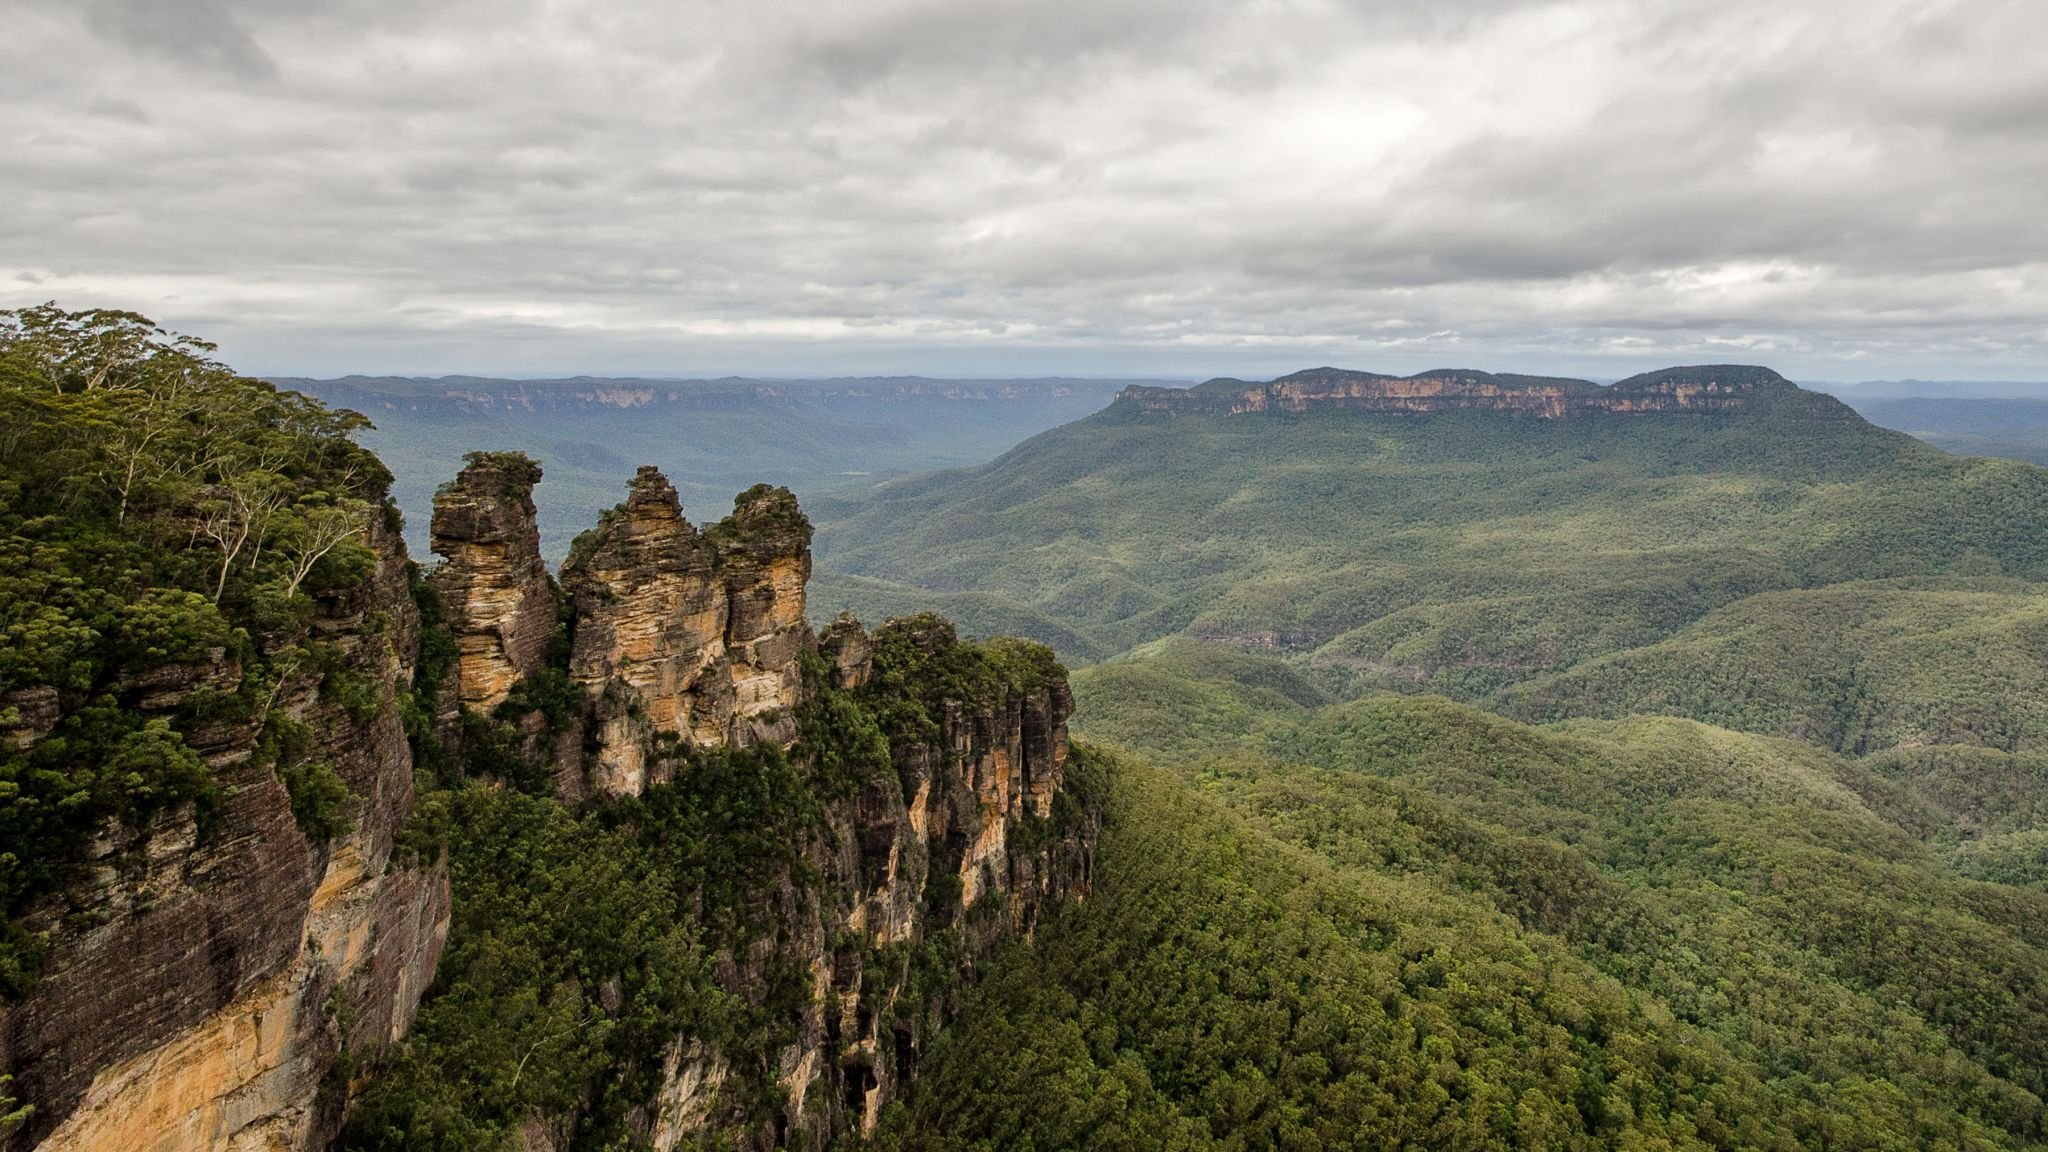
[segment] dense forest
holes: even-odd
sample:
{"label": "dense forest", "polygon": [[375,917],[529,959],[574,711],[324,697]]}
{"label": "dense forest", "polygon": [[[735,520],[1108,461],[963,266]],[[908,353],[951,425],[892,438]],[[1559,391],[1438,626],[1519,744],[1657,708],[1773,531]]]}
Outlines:
{"label": "dense forest", "polygon": [[927,1067],[927,1084],[883,1133],[882,1147],[1097,1148],[1989,1148],[2042,1146],[2048,1025],[2048,887],[2028,883],[2020,851],[1988,866],[1991,843],[2038,842],[2033,813],[2048,797],[2048,763],[1966,748],[1851,760],[1819,748],[1662,717],[1529,728],[1448,701],[1387,695],[1316,709],[1297,700],[1248,741],[1213,702],[1231,696],[1255,712],[1289,689],[1284,666],[1209,676],[1193,707],[1116,730],[1152,741],[1171,771],[1120,756],[1095,896],[999,964]]}
{"label": "dense forest", "polygon": [[985,468],[903,483],[841,510],[825,531],[832,594],[852,605],[932,595],[965,618],[1024,629],[1093,664],[1075,677],[1084,735],[1121,748],[1095,897],[998,964],[877,1143],[892,1148],[1449,1147],[2040,1148],[2048,1125],[2048,950],[2048,772],[2041,705],[2048,660],[2042,593],[2048,472],[2004,461],[1957,459],[1864,423],[1832,400],[1795,391],[1743,412],[1535,421],[1480,414],[1146,418],[1118,409],[1042,436]]}
{"label": "dense forest", "polygon": [[[1858,915],[1802,925],[1803,915],[1860,902],[1859,883],[1896,879],[1909,887],[1941,883],[1907,842],[1862,875],[1840,870],[1849,828],[1796,838],[1756,859],[1718,857],[1710,843],[1647,853],[1619,875],[1594,853],[1476,819],[1419,787],[1378,775],[1229,762],[1178,775],[1120,760],[1096,896],[994,968],[927,1067],[925,1086],[885,1129],[880,1146],[910,1148],[1981,1148],[2038,1146],[2042,1134],[2030,984],[2005,987],[2011,967],[1952,992],[1941,987],[1965,963],[2038,965],[2037,902],[2002,889],[1952,912],[1923,889]],[[1687,793],[1722,796],[1731,848],[1755,850],[1758,838],[1739,823],[1765,800],[1707,771]],[[1957,946],[1920,956],[1917,936],[1933,919]],[[1951,1023],[1941,1012],[1973,1003],[1979,1011]],[[1912,911],[1895,933],[1885,912]],[[1998,941],[1981,959],[1962,948]]]}

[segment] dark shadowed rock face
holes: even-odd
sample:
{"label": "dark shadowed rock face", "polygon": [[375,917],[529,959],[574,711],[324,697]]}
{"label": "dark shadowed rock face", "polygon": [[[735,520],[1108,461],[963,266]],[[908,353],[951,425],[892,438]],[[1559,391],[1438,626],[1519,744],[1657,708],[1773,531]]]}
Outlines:
{"label": "dark shadowed rock face", "polygon": [[435,495],[432,523],[432,550],[448,561],[434,573],[433,584],[445,602],[458,652],[457,681],[460,703],[483,713],[493,711],[519,681],[544,665],[557,622],[554,594],[542,556],[532,491],[541,474],[539,466],[523,456],[510,453],[472,453],[469,465]]}
{"label": "dark shadowed rock face", "polygon": [[[66,923],[54,936],[42,977],[27,999],[0,1007],[0,1071],[15,1077],[9,1092],[37,1110],[8,1146],[119,1152],[320,1146],[334,1132],[342,1097],[318,1092],[339,1050],[373,1051],[403,1032],[431,978],[449,922],[446,874],[394,858],[394,839],[412,804],[412,762],[391,685],[410,676],[419,640],[402,542],[377,520],[369,540],[379,560],[370,578],[354,589],[323,598],[311,627],[338,650],[347,673],[382,686],[383,700],[369,719],[359,719],[320,693],[322,673],[302,668],[281,685],[272,705],[303,725],[352,794],[354,829],[327,843],[311,843],[294,822],[289,797],[272,768],[252,756],[260,721],[222,723],[191,741],[224,786],[225,801],[203,831],[190,806],[163,814],[140,829],[109,827],[92,847],[93,867],[42,914]],[[239,678],[239,670],[218,660],[160,670],[130,688],[137,707],[169,713],[200,688]]]}
{"label": "dark shadowed rock face", "polygon": [[1341,410],[1413,413],[1477,410],[1553,419],[1598,412],[1627,413],[1683,411],[1722,411],[1741,407],[1749,396],[1764,390],[1791,390],[1794,386],[1769,368],[1723,365],[1666,369],[1629,378],[1607,388],[1584,380],[1441,369],[1407,377],[1329,368],[1311,369],[1263,383],[1218,379],[1188,390],[1135,386],[1120,392],[1118,400],[1144,412],[1224,414],[1283,413]]}

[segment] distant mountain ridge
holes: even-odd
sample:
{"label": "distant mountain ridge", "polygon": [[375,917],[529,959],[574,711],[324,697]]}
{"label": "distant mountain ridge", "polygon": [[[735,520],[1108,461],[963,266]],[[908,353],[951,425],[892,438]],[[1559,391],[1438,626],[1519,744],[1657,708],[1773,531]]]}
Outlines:
{"label": "distant mountain ridge", "polygon": [[471,447],[525,452],[543,464],[541,527],[544,556],[558,564],[575,533],[618,499],[619,479],[643,464],[659,465],[691,506],[719,506],[757,480],[789,486],[803,496],[869,486],[881,478],[985,462],[1036,433],[1099,412],[1130,379],[1047,378],[979,379],[898,376],[815,379],[598,377],[520,380],[461,375],[431,378],[357,375],[331,379],[272,377],[269,382],[366,415],[377,425],[362,436],[394,472],[393,492],[409,522],[409,544],[423,554],[434,489],[461,466],[461,452]]}
{"label": "distant mountain ridge", "polygon": [[[904,480],[820,505],[821,604],[875,615],[937,597],[968,631],[1027,633],[1081,660],[1101,660],[1174,635],[1275,655],[1339,698],[1382,689],[1435,692],[1534,718],[1625,711],[1637,701],[1782,735],[1802,730],[1846,747],[1960,731],[2000,748],[2048,739],[2048,723],[2028,719],[2021,674],[2036,658],[2029,624],[2003,629],[1995,646],[1971,649],[1977,620],[2034,620],[2034,585],[2048,575],[2048,472],[2015,463],[1949,456],[1765,369],[1710,368],[1655,372],[1610,386],[1438,372],[1407,379],[1319,370],[1248,388],[1256,399],[1314,397],[1293,410],[1244,408],[1245,391],[1227,387],[1126,398],[1088,419],[1041,434],[981,468]],[[1816,656],[1780,674],[1765,667],[1804,621],[1830,621],[1800,644],[1829,660],[1824,679],[1888,697],[1828,712],[1849,690],[1815,692]],[[1923,687],[1907,687],[1906,672],[1970,651]],[[1558,397],[1624,403],[1617,415],[1553,404]],[[1834,635],[1854,627],[1871,638],[1844,649]],[[1784,595],[1854,583],[1830,599]],[[1883,621],[1855,615],[1885,592]],[[1690,406],[1672,411],[1634,406],[1644,399]],[[1938,581],[1881,590],[1868,581]],[[1701,701],[1743,701],[1712,713]]]}
{"label": "distant mountain ridge", "polygon": [[1298,413],[1321,409],[1411,412],[1490,410],[1551,419],[1588,412],[1721,411],[1740,407],[1754,393],[1799,391],[1796,386],[1768,367],[1741,365],[1709,365],[1668,368],[1633,376],[1608,387],[1583,379],[1493,373],[1458,369],[1437,369],[1405,377],[1327,367],[1305,370],[1259,384],[1221,377],[1186,390],[1134,385],[1118,393],[1118,401],[1149,413]]}
{"label": "distant mountain ridge", "polygon": [[418,377],[352,375],[338,378],[270,377],[270,383],[317,396],[330,403],[376,411],[525,411],[590,406],[626,409],[659,405],[722,407],[768,400],[916,400],[1017,401],[1096,396],[1106,399],[1129,381],[1076,378],[979,379],[903,376],[808,379],[736,377],[685,379],[583,376],[528,380],[468,376]]}
{"label": "distant mountain ridge", "polygon": [[1919,396],[1893,400],[1854,400],[1859,412],[1874,423],[1908,433],[1943,450],[1962,455],[1999,456],[2048,466],[2048,400],[2004,397],[1965,397]]}

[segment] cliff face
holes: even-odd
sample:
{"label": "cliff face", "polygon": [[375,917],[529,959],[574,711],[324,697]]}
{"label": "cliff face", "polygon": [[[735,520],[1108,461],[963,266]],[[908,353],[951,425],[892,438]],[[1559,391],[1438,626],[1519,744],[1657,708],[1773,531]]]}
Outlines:
{"label": "cliff face", "polygon": [[[289,667],[268,708],[303,726],[309,751],[328,762],[349,791],[350,832],[314,843],[296,825],[286,787],[257,747],[264,716],[221,721],[190,738],[225,789],[219,810],[204,818],[188,803],[133,829],[111,824],[91,847],[91,870],[39,914],[62,923],[33,993],[0,1009],[0,1072],[14,1077],[9,1093],[36,1110],[8,1147],[117,1152],[320,1147],[336,1130],[345,1093],[319,1091],[339,1052],[371,1053],[405,1031],[433,972],[449,924],[446,872],[396,857],[393,842],[412,805],[412,762],[392,687],[410,677],[419,639],[402,542],[377,518],[369,533],[376,567],[355,589],[321,598],[308,632],[272,640],[323,644],[335,655],[332,664]],[[127,706],[169,715],[201,691],[235,686],[242,670],[218,654],[208,663],[162,668],[128,689]],[[375,707],[351,712],[323,682],[342,677],[375,687]]]}
{"label": "cliff face", "polygon": [[[1056,900],[1086,894],[1100,820],[1094,802],[1071,784],[1066,677],[1043,648],[965,645],[936,617],[892,621],[873,635],[847,616],[816,637],[803,616],[810,526],[784,489],[743,492],[731,517],[697,532],[661,474],[646,468],[564,571],[572,639],[566,658],[552,643],[559,615],[552,587],[534,559],[530,463],[480,456],[444,492],[434,531],[450,561],[429,580],[444,599],[453,661],[443,685],[480,724],[435,725],[399,698],[414,682],[424,644],[402,544],[380,517],[366,536],[375,563],[358,583],[320,597],[312,620],[258,648],[285,673],[258,715],[235,714],[189,737],[225,788],[218,812],[175,807],[138,827],[110,824],[92,851],[94,867],[37,915],[56,930],[34,992],[0,1008],[0,1072],[33,1115],[6,1139],[9,1150],[316,1149],[330,1143],[420,1009],[452,925],[448,866],[401,851],[399,832],[415,805],[411,735],[461,774],[529,756],[563,780],[634,795],[721,754],[729,765],[776,766],[803,796],[774,865],[720,877],[724,896],[686,895],[677,929],[702,934],[716,1011],[768,1021],[758,1028],[679,1032],[656,1055],[600,1072],[652,1086],[625,1121],[635,1142],[666,1150],[704,1140],[764,1148],[802,1139],[814,1147],[869,1127],[912,1078],[928,1037],[952,1015],[957,987],[994,943],[1030,929]],[[321,840],[303,833],[273,740],[283,718],[347,790],[348,828]],[[245,678],[235,659],[217,650],[207,660],[154,670],[123,687],[123,706],[168,714]],[[519,1136],[530,1150],[564,1148],[583,1117],[574,1110],[533,1117]],[[595,980],[596,1002],[618,1012],[631,979]],[[550,685],[565,685],[573,720],[557,732]],[[488,778],[477,791],[548,786],[546,772],[524,782]],[[523,718],[497,709],[507,698],[536,701]],[[561,788],[562,803],[579,804],[582,786]],[[490,758],[471,753],[507,732]]]}
{"label": "cliff face", "polygon": [[432,521],[432,549],[448,561],[434,575],[433,585],[447,605],[458,655],[456,684],[460,703],[485,714],[495,709],[518,682],[542,667],[556,624],[555,598],[541,554],[532,490],[541,475],[539,467],[521,455],[475,453],[457,478],[435,494]]}
{"label": "cliff face", "polygon": [[732,516],[700,534],[683,516],[675,488],[655,468],[640,468],[627,500],[576,542],[561,578],[574,612],[569,677],[588,696],[590,715],[589,785],[604,794],[636,794],[663,778],[656,747],[665,742],[704,748],[768,741],[787,745],[796,736],[792,716],[801,688],[800,657],[813,643],[805,615],[805,587],[810,571],[810,526],[786,489],[757,488],[741,495]]}
{"label": "cliff face", "polygon": [[[891,740],[892,771],[869,778],[851,795],[827,805],[821,832],[805,847],[804,869],[819,879],[806,886],[784,876],[763,890],[776,905],[776,932],[741,954],[726,956],[721,984],[736,990],[764,990],[777,968],[808,973],[796,1011],[794,1039],[774,1057],[773,1072],[787,1102],[764,1127],[746,1121],[733,1094],[734,1071],[725,1054],[680,1036],[663,1061],[661,1088],[650,1108],[649,1141],[662,1152],[709,1136],[759,1146],[825,1146],[840,1135],[871,1130],[884,1107],[916,1077],[918,1056],[953,1011],[953,985],[919,987],[913,979],[919,949],[935,945],[951,967],[939,975],[956,982],[998,941],[1029,931],[1054,901],[1086,897],[1101,818],[1092,801],[1068,788],[1067,720],[1073,700],[1062,671],[1037,682],[935,703],[932,727],[920,738]],[[850,617],[835,623],[824,640],[828,665],[842,688],[868,684],[878,660],[916,679],[915,665],[944,663],[962,650],[950,624],[933,616],[889,622],[872,638]]]}
{"label": "cliff face", "polygon": [[1479,410],[1550,419],[1600,412],[1625,413],[1731,410],[1759,391],[1792,389],[1793,385],[1771,370],[1744,365],[1668,369],[1636,376],[1606,388],[1583,380],[1440,370],[1405,378],[1328,368],[1300,372],[1265,383],[1217,380],[1186,390],[1145,387],[1126,388],[1118,400],[1147,413],[1230,415],[1345,410],[1408,413]]}
{"label": "cliff face", "polygon": [[[641,468],[622,503],[578,540],[562,573],[572,636],[565,674],[581,713],[581,748],[526,747],[557,762],[532,778],[579,779],[596,792],[633,797],[705,769],[705,756],[791,749],[816,805],[814,820],[789,833],[795,851],[773,868],[750,868],[739,888],[740,907],[699,908],[706,922],[753,925],[713,932],[715,984],[742,1005],[779,1005],[772,1049],[730,1049],[693,1032],[675,1035],[649,1067],[659,1087],[631,1114],[629,1133],[663,1152],[704,1141],[764,1148],[802,1141],[811,1148],[868,1128],[911,1079],[928,1036],[952,1014],[955,987],[994,943],[1030,929],[1054,900],[1086,894],[1100,819],[1093,800],[1069,786],[1068,681],[1048,650],[1019,642],[966,645],[936,616],[891,621],[872,635],[849,615],[815,636],[804,616],[811,527],[787,491],[760,486],[739,495],[732,515],[700,532],[684,518],[674,487],[654,468]],[[528,1149],[566,1148],[583,1118],[574,1113],[536,1118],[521,1135]],[[860,754],[824,747],[858,729],[873,734]],[[458,589],[483,583],[468,573],[443,571],[436,581]],[[764,1085],[781,1101],[764,1118]],[[573,804],[583,789],[558,789]]]}

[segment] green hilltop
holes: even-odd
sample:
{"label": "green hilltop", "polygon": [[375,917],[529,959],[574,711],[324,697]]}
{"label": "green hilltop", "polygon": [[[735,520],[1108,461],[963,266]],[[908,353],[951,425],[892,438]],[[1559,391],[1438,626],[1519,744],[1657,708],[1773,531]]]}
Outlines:
{"label": "green hilltop", "polygon": [[[2041,739],[2030,696],[2043,649],[2037,581],[2048,574],[2048,471],[2011,461],[1954,457],[1866,422],[1837,400],[1778,382],[1725,411],[1593,412],[1546,420],[1486,411],[1157,414],[1124,399],[1097,415],[1037,436],[988,465],[900,482],[821,510],[819,608],[869,610],[922,595],[934,597],[970,631],[1023,631],[1087,662],[1177,635],[1275,655],[1327,692],[1347,698],[1378,690],[1437,692],[1533,719],[1654,709],[1782,735],[1822,732],[1833,744],[1865,747],[1938,733],[2010,749]],[[1797,657],[1743,640],[1801,635]],[[1970,674],[2009,667],[2018,678]],[[1826,621],[1858,632],[1842,641]]]}

